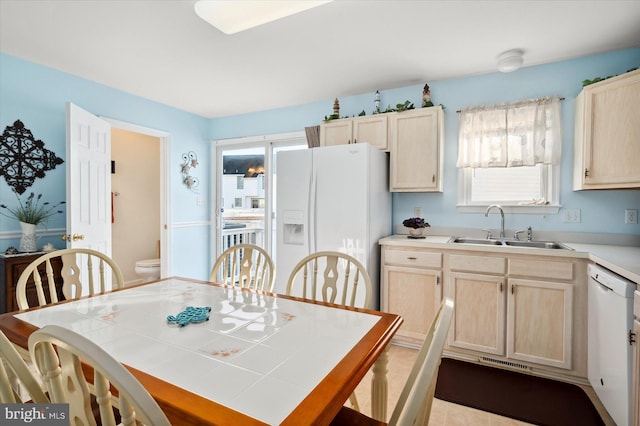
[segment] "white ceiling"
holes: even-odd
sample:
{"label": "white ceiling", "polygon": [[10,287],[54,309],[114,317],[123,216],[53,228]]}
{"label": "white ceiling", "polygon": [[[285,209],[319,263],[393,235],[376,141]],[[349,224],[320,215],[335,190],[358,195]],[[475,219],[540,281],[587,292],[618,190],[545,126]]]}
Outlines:
{"label": "white ceiling", "polygon": [[497,55],[512,48],[524,49],[524,67],[631,47],[640,47],[640,0],[568,1],[555,0],[513,1],[407,1],[339,0],[287,18],[233,35],[225,35],[196,16],[192,0],[93,0],[87,1],[69,0],[0,0],[0,51],[199,115],[212,118],[289,106],[452,78],[495,72]]}

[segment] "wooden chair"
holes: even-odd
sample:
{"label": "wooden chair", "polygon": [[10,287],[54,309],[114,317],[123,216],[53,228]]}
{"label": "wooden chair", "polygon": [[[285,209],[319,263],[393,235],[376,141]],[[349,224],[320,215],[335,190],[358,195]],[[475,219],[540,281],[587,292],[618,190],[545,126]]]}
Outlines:
{"label": "wooden chair", "polygon": [[237,244],[225,250],[217,259],[212,269],[209,280],[215,282],[238,286],[244,288],[249,288],[262,291],[272,291],[275,281],[275,266],[273,261],[267,252],[261,247],[251,244]]}
{"label": "wooden chair", "polygon": [[[73,299],[83,296],[80,270],[80,264],[85,263],[87,267],[86,283],[88,287],[89,295],[99,294],[108,290],[105,271],[110,267],[112,275],[112,288],[116,289],[124,287],[124,281],[122,273],[118,265],[108,256],[98,251],[84,248],[75,248],[54,251],[40,257],[27,266],[18,279],[16,290],[16,296],[19,309],[24,310],[30,307],[27,295],[27,286],[30,276],[34,277],[32,282],[35,287],[39,306],[59,302],[51,259],[59,256],[62,261],[62,291],[65,299]],[[43,277],[45,277],[48,285],[48,295],[44,292]]]}
{"label": "wooden chair", "polygon": [[[17,351],[11,341],[0,330],[0,403],[23,403],[24,399],[29,399],[35,403],[50,403],[49,399],[45,394],[37,380],[21,356]],[[27,395],[22,395],[24,390]]]}
{"label": "wooden chair", "polygon": [[343,407],[330,425],[334,426],[380,426],[387,425],[391,426],[428,425],[442,353],[453,315],[453,300],[445,298],[439,308],[429,330],[415,362],[388,423],[373,419],[348,407]]}
{"label": "wooden chair", "polygon": [[[301,260],[294,268],[289,277],[286,290],[287,295],[299,296],[308,299],[353,307],[366,308],[371,308],[372,290],[371,279],[365,268],[358,260],[351,256],[340,252],[328,251],[323,251],[310,254]],[[359,405],[354,392],[349,399],[355,409],[359,411]]]}
{"label": "wooden chair", "polygon": [[365,308],[371,308],[372,292],[371,280],[365,268],[358,260],[351,256],[340,252],[328,251],[324,251],[311,254],[302,259],[294,268],[289,277],[285,294],[298,296],[308,299],[354,307]]}
{"label": "wooden chair", "polygon": [[[99,424],[106,426],[116,426],[114,407],[118,407],[122,425],[135,425],[139,422],[153,426],[169,426],[170,422],[153,398],[134,376],[121,364],[93,342],[70,330],[59,326],[48,325],[32,333],[29,339],[29,351],[36,366],[43,379],[52,403],[69,403],[70,424],[96,425],[96,421],[91,405],[91,394],[83,370],[83,364],[93,368],[93,387],[99,410]],[[118,393],[117,398],[110,393],[114,387]]]}

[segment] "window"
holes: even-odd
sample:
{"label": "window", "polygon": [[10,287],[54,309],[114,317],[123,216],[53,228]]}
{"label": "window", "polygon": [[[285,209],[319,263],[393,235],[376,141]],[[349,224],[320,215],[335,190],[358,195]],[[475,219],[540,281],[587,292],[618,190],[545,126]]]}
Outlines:
{"label": "window", "polygon": [[460,169],[460,186],[458,194],[458,207],[463,210],[474,211],[493,203],[512,207],[510,212],[557,212],[559,207],[559,171],[561,140],[560,98],[553,97],[493,106],[470,107],[460,111],[460,122],[458,156],[457,165]]}
{"label": "window", "polygon": [[240,190],[243,189],[244,189],[244,177],[243,175],[241,176],[237,176],[236,179],[236,189]]}

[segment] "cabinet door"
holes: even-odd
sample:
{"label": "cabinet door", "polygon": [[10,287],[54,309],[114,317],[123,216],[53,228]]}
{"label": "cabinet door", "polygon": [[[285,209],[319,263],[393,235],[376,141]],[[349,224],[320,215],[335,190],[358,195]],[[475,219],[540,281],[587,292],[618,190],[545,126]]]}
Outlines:
{"label": "cabinet door", "polygon": [[640,120],[640,70],[638,70],[585,87],[576,101],[576,161],[574,181],[578,181],[577,189],[635,188],[640,187],[640,142]]}
{"label": "cabinet door", "polygon": [[441,272],[437,271],[414,268],[390,266],[384,266],[384,282],[382,298],[382,307],[383,311],[394,313],[401,315],[404,321],[401,327],[396,334],[397,337],[406,337],[420,344],[424,339],[442,298]]}
{"label": "cabinet door", "polygon": [[355,118],[353,122],[353,143],[368,143],[374,147],[384,151],[388,151],[388,137],[387,114],[377,114],[375,115]]}
{"label": "cabinet door", "polygon": [[573,289],[573,284],[519,279],[509,279],[507,334],[507,357],[567,369],[571,369],[572,347]]}
{"label": "cabinet door", "polygon": [[331,146],[353,143],[352,134],[353,119],[341,119],[339,120],[333,120],[321,123],[320,132],[320,146]]}
{"label": "cabinet door", "polygon": [[391,144],[390,155],[390,190],[397,192],[437,192],[442,190],[440,176],[442,165],[442,156],[444,132],[442,108],[438,106],[393,114],[390,118],[391,124],[390,140]]}
{"label": "cabinet door", "polygon": [[450,345],[501,356],[505,354],[504,344],[505,328],[505,307],[506,301],[504,285],[504,277],[478,274],[450,272],[451,295],[454,300],[454,317],[450,328],[449,341]]}

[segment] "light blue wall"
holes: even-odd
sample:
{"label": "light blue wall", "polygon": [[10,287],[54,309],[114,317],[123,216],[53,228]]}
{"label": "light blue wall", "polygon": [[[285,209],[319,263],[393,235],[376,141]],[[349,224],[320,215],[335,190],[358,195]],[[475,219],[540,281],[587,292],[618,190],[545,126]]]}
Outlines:
{"label": "light blue wall", "polygon": [[[497,223],[488,223],[483,214],[458,213],[456,209],[458,174],[456,167],[458,120],[456,111],[466,106],[510,101],[556,94],[566,98],[562,105],[563,134],[560,201],[564,208],[581,210],[581,223],[563,223],[561,210],[559,215],[508,215],[506,226],[511,229],[520,229],[530,225],[535,230],[629,234],[640,234],[640,225],[624,224],[624,210],[629,208],[640,209],[640,190],[572,191],[574,100],[581,90],[583,80],[623,73],[631,68],[640,66],[640,49],[629,49],[544,65],[523,68],[516,72],[505,74],[499,72],[465,78],[429,82],[433,103],[445,105],[445,133],[446,137],[443,184],[444,193],[395,193],[393,197],[393,224],[399,224],[404,218],[413,216],[414,207],[422,207],[424,217],[432,226],[447,227],[496,227]],[[218,139],[283,132],[298,131],[306,126],[318,124],[324,116],[332,113],[333,97],[325,101],[257,113],[221,118],[212,120],[212,134],[214,139]],[[382,108],[409,100],[420,106],[423,84],[380,92]],[[374,93],[340,98],[341,116],[354,116],[364,109],[368,115],[372,112]]]}
{"label": "light blue wall", "polygon": [[[44,141],[45,147],[65,160],[65,102],[71,102],[95,114],[171,133],[171,208],[173,224],[190,224],[172,229],[172,274],[207,279],[210,266],[207,222],[209,215],[208,206],[196,206],[196,194],[181,184],[180,173],[181,153],[195,150],[199,157],[200,165],[191,171],[200,181],[199,191],[207,200],[209,195],[210,120],[89,81],[4,54],[0,54],[0,121],[1,131],[19,118],[36,138]],[[66,187],[65,162],[54,170],[47,173],[44,179],[38,179],[26,192],[44,193],[47,201],[56,202],[66,198]],[[16,201],[4,179],[0,179],[0,197],[2,204],[15,205]],[[0,234],[20,230],[17,221],[0,216]],[[51,218],[48,223],[48,229],[65,229],[65,215],[58,215]],[[18,239],[1,239],[0,251],[4,251],[10,245],[18,246]],[[39,241],[39,246],[51,240],[59,249],[65,246],[58,238],[44,238]]]}
{"label": "light blue wall", "polygon": [[[196,195],[182,185],[179,172],[182,152],[194,150],[198,153],[200,164],[193,172],[200,180],[199,194],[210,200],[209,176],[210,140],[296,131],[301,131],[306,126],[318,124],[322,118],[332,112],[333,95],[329,93],[326,101],[262,112],[210,120],[11,56],[0,53],[0,125],[2,130],[18,119],[60,157],[65,158],[65,103],[69,101],[95,114],[168,132],[172,135],[171,170],[173,274],[206,279],[209,267],[209,235],[205,224],[209,219],[209,206],[197,206]],[[507,227],[518,228],[530,225],[539,230],[640,234],[640,225],[624,225],[623,214],[625,208],[640,208],[640,191],[628,190],[575,192],[571,190],[573,143],[573,119],[574,99],[581,89],[581,80],[621,73],[640,64],[640,49],[631,49],[535,67],[527,67],[510,74],[495,73],[460,79],[429,81],[433,102],[445,104],[446,133],[444,193],[394,194],[393,220],[396,225],[404,218],[413,215],[413,207],[422,207],[426,219],[434,226],[487,227],[486,218],[481,214],[457,214],[456,207],[457,171],[455,167],[457,126],[457,110],[464,106],[483,104],[556,94],[566,97],[563,105],[563,155],[561,185],[561,202],[566,208],[581,209],[582,221],[577,224],[562,223],[561,216],[514,215],[508,219]],[[48,201],[55,202],[66,198],[65,163],[39,180],[28,190],[45,194]],[[419,106],[423,84],[381,91],[382,108],[409,100]],[[369,114],[373,107],[373,92],[340,99],[341,115],[356,115],[363,109]],[[5,239],[7,233],[17,232],[20,226],[14,221],[0,216],[0,251],[18,243],[17,239]],[[0,179],[0,199],[3,204],[15,205],[15,199],[4,179]],[[65,229],[65,217],[60,214],[49,221],[49,229]],[[51,239],[59,248],[61,241]]]}

